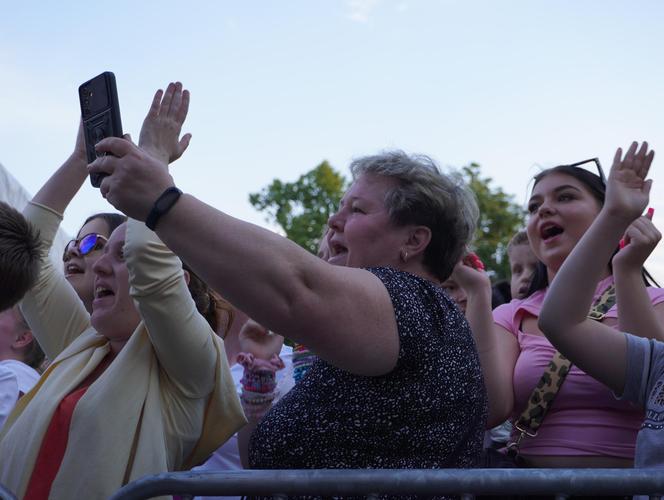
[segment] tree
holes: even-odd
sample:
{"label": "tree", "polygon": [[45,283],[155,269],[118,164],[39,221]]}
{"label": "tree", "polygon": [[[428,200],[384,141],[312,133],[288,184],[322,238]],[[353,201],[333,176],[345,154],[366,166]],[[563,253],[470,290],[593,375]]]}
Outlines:
{"label": "tree", "polygon": [[525,211],[513,200],[513,196],[507,194],[500,188],[492,188],[492,178],[481,178],[480,164],[472,163],[461,169],[461,174],[477,198],[480,214],[475,241],[475,251],[483,262],[495,281],[502,279],[508,279],[510,275],[509,262],[507,256],[507,245],[514,234],[525,225]]}
{"label": "tree", "polygon": [[298,178],[295,182],[285,183],[277,179],[258,193],[249,194],[249,201],[257,210],[268,213],[267,221],[279,223],[288,238],[315,254],[318,248],[319,240],[330,216],[337,210],[341,198],[347,186],[346,179],[339,173],[333,169],[326,160],[316,167]]}

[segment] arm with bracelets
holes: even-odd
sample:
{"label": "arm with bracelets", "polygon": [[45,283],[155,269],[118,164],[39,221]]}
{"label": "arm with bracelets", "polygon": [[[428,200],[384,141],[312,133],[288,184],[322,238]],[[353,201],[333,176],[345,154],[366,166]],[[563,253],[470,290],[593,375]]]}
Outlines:
{"label": "arm with bracelets", "polygon": [[269,411],[278,395],[276,380],[276,372],[284,368],[284,364],[279,355],[283,342],[283,337],[269,331],[254,320],[249,319],[242,328],[239,334],[240,352],[237,357],[237,361],[243,366],[244,370],[241,382],[242,390],[240,398],[248,423],[238,432],[238,443],[241,460],[244,467],[248,467],[248,443],[254,429],[263,416]]}

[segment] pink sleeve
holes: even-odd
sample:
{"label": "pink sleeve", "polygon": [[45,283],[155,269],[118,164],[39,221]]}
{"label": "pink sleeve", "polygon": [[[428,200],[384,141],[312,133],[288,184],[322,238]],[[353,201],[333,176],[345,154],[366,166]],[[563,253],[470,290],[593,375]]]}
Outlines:
{"label": "pink sleeve", "polygon": [[517,328],[515,324],[514,325],[515,319],[516,306],[521,301],[513,300],[509,303],[500,305],[495,309],[493,311],[493,317],[494,323],[504,328],[516,336],[517,334]]}
{"label": "pink sleeve", "polygon": [[651,300],[651,304],[654,305],[664,302],[664,288],[648,287],[647,290],[649,296]]}
{"label": "pink sleeve", "polygon": [[[649,296],[652,305],[654,306],[664,302],[664,288],[651,287],[647,287],[647,292]],[[610,310],[606,313],[606,317],[617,318],[618,316],[618,310],[617,305],[612,306]]]}

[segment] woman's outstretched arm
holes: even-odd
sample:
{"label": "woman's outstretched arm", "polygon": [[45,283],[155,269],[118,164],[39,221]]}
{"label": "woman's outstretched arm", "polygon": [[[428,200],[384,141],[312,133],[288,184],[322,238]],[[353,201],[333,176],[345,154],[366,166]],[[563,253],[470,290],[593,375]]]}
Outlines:
{"label": "woman's outstretched arm", "polygon": [[[271,330],[288,332],[293,339],[305,344],[323,358],[342,369],[362,375],[379,375],[389,372],[396,364],[399,347],[395,315],[388,293],[381,281],[371,273],[365,270],[331,266],[281,236],[223,213],[185,193],[158,222],[156,232],[165,244],[192,267],[209,285],[236,306]],[[103,196],[120,210],[139,220],[145,220],[155,201],[166,189],[174,185],[164,161],[124,139],[108,138],[98,143],[97,150],[112,154],[99,159],[89,167],[90,172],[105,173],[100,189]]]}

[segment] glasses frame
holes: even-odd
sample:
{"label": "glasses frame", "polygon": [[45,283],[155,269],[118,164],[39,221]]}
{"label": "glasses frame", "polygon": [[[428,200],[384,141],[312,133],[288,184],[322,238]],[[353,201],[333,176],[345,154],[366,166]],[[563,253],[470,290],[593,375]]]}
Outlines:
{"label": "glasses frame", "polygon": [[595,157],[571,164],[563,166],[568,167],[578,167],[585,164],[590,163],[595,163],[600,179],[605,186],[607,179],[603,169],[599,160],[597,157]]}
{"label": "glasses frame", "polygon": [[[66,262],[70,259],[69,255],[73,248],[77,248],[80,254],[83,256],[87,255],[93,251],[104,247],[109,240],[105,236],[98,233],[89,233],[79,238],[70,240],[65,246],[62,259]],[[84,252],[81,248],[80,245],[82,241],[91,236],[95,236],[95,242],[90,249]],[[98,243],[100,239],[104,244],[100,247]]]}

